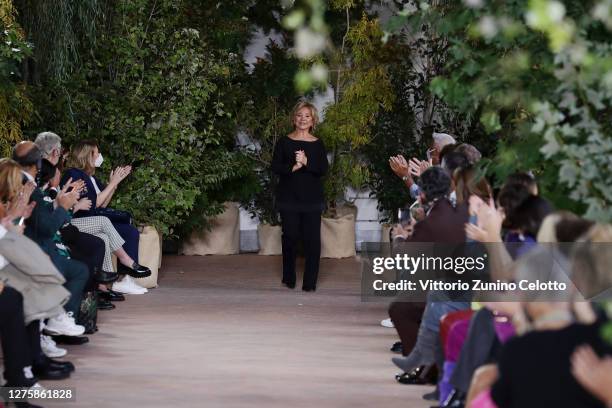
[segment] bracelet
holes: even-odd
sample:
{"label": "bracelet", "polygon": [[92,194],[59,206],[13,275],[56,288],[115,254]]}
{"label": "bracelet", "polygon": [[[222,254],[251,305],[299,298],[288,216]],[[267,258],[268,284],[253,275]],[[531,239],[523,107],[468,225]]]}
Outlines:
{"label": "bracelet", "polygon": [[405,181],[403,182],[407,181],[410,177],[411,176],[403,176],[401,177],[402,181]]}

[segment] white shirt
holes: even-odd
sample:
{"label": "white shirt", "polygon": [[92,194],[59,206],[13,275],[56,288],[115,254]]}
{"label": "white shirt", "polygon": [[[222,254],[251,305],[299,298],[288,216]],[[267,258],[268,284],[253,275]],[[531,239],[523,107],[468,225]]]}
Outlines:
{"label": "white shirt", "polygon": [[92,175],[90,178],[96,192],[96,194],[100,194],[101,191],[95,180],[95,179]]}
{"label": "white shirt", "polygon": [[[1,255],[0,256],[0,269],[2,269],[10,263]],[[7,231],[7,229],[2,225],[0,225],[0,239],[1,239],[6,235]]]}

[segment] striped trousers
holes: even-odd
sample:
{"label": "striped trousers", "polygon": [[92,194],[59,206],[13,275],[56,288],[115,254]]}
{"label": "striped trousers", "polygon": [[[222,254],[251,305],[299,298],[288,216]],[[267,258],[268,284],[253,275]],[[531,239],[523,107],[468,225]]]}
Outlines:
{"label": "striped trousers", "polygon": [[70,223],[80,230],[79,231],[99,237],[105,242],[105,250],[103,268],[105,271],[114,272],[112,261],[112,253],[122,247],[125,242],[108,218],[103,216],[90,216],[88,217],[73,218]]}

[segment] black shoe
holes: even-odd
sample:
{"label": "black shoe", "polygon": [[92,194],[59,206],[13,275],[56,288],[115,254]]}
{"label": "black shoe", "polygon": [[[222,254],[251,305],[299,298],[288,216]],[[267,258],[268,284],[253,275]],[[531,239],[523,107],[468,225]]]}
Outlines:
{"label": "black shoe", "polygon": [[119,274],[114,272],[108,272],[99,269],[95,271],[94,276],[95,281],[100,284],[106,284],[114,282],[119,278]]}
{"label": "black shoe", "polygon": [[396,380],[400,383],[404,384],[417,385],[428,385],[435,384],[437,375],[434,366],[422,366],[415,369],[408,373],[404,373],[396,375]]}
{"label": "black shoe", "polygon": [[295,282],[290,283],[283,280],[282,282],[287,288],[294,289],[296,284],[295,283]]}
{"label": "black shoe", "polygon": [[68,361],[61,361],[50,359],[48,360],[50,360],[48,364],[51,368],[61,369],[70,372],[70,373],[75,371],[75,367],[74,367],[73,363],[72,363]]}
{"label": "black shoe", "polygon": [[466,394],[463,392],[456,389],[453,389],[448,396],[444,402],[441,406],[443,408],[464,408],[465,404]]}
{"label": "black shoe", "polygon": [[114,302],[121,301],[125,301],[125,298],[121,293],[110,290],[106,290],[108,291],[99,291],[99,298],[107,301]]}
{"label": "black shoe", "polygon": [[97,309],[100,310],[111,310],[115,309],[115,305],[113,304],[108,300],[102,299],[104,298],[99,298],[98,300]]}
{"label": "black shoe", "polygon": [[52,336],[53,340],[57,343],[59,344],[74,345],[81,345],[89,342],[89,338],[85,336],[72,336],[58,335],[56,336]]}
{"label": "black shoe", "polygon": [[308,292],[312,292],[316,291],[316,287],[309,287],[303,286],[302,289],[303,291]]}
{"label": "black shoe", "polygon": [[64,369],[58,368],[54,368],[50,366],[41,366],[33,365],[32,370],[33,374],[40,380],[62,380],[70,377],[70,371]]}
{"label": "black shoe", "polygon": [[402,354],[403,352],[403,346],[400,340],[399,342],[395,342],[390,349],[391,352]]}
{"label": "black shoe", "polygon": [[134,262],[131,268],[121,264],[118,265],[118,271],[119,271],[128,275],[135,278],[143,278],[147,277],[151,275],[150,269],[135,262]]}
{"label": "black shoe", "polygon": [[75,369],[74,365],[68,361],[61,361],[50,358],[42,353],[36,358],[34,362],[33,367],[43,368],[47,368],[62,370],[70,372],[73,372]]}

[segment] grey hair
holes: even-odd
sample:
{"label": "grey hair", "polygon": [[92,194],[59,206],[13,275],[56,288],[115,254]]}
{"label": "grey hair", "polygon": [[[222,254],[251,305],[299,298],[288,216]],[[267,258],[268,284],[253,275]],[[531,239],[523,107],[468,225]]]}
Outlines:
{"label": "grey hair", "polygon": [[451,144],[455,144],[456,142],[455,138],[452,136],[448,134],[444,133],[438,133],[434,132],[432,135],[434,142],[435,145],[437,146],[438,150],[442,150],[446,145]]}
{"label": "grey hair", "polygon": [[51,153],[53,149],[61,147],[61,138],[56,134],[52,132],[46,131],[48,132],[42,132],[38,134],[36,138],[34,143],[39,147],[44,158],[48,157]]}

